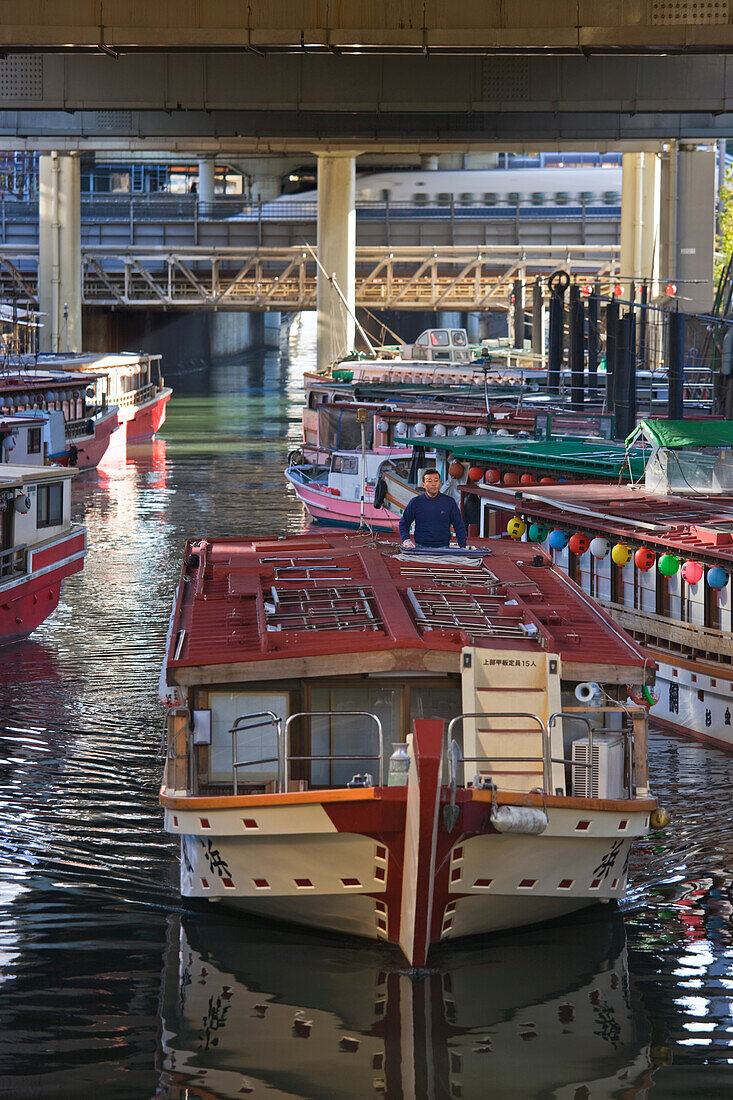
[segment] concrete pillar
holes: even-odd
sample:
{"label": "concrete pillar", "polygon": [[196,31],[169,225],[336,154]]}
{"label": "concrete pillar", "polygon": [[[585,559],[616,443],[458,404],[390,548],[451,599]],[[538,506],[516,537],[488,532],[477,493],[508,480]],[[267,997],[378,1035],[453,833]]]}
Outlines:
{"label": "concrete pillar", "polygon": [[679,145],[677,157],[677,172],[676,265],[673,281],[677,283],[679,307],[685,313],[709,312],[712,308],[714,295],[713,275],[715,222],[715,187],[716,153],[715,146],[700,148],[696,145]]}
{"label": "concrete pillar", "polygon": [[348,353],[354,346],[355,325],[353,320],[330,281],[333,275],[353,315],[355,309],[355,257],[356,235],[355,186],[355,153],[318,154],[318,257],[326,273],[319,269],[317,279],[317,360],[319,369],[324,369],[334,360]]}
{"label": "concrete pillar", "polygon": [[624,153],[622,160],[622,198],[620,266],[621,281],[626,287],[632,282],[646,281],[654,287],[652,293],[656,295],[659,276],[660,236],[660,194],[661,172],[660,158],[657,153],[646,152],[642,153]]}
{"label": "concrete pillar", "polygon": [[82,295],[80,209],[80,163],[77,155],[63,155],[53,152],[39,157],[39,259],[38,276],[39,308],[43,315],[39,341],[41,351],[51,352],[82,351],[81,299]]}
{"label": "concrete pillar", "polygon": [[212,157],[201,158],[198,162],[198,196],[200,204],[212,204],[215,199],[215,159]]}

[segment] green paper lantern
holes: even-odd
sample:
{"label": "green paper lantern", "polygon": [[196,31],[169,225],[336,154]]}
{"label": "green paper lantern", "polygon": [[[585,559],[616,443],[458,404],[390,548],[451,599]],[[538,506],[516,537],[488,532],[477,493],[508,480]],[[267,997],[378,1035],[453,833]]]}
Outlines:
{"label": "green paper lantern", "polygon": [[666,577],[670,577],[676,574],[680,568],[680,559],[674,554],[665,553],[660,556],[657,563],[657,567],[660,574]]}
{"label": "green paper lantern", "polygon": [[529,526],[528,533],[528,537],[529,541],[537,543],[542,543],[548,538],[548,529],[544,524],[534,523]]}

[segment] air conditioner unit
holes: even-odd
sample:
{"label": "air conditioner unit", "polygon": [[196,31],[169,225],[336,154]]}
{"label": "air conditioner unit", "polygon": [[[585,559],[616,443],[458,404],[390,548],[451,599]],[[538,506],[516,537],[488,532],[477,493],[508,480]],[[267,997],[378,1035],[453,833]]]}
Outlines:
{"label": "air conditioner unit", "polygon": [[[574,797],[588,797],[613,799],[625,797],[624,770],[624,740],[622,736],[601,734],[594,735],[592,768],[572,766],[572,793]],[[574,741],[572,745],[572,764],[589,764],[589,738],[582,738]]]}

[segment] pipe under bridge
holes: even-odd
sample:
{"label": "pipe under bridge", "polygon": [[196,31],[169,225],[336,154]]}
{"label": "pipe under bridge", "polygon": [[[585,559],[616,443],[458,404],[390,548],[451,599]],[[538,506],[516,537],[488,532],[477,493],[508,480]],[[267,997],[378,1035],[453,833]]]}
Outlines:
{"label": "pipe under bridge", "polygon": [[[88,307],[136,309],[206,309],[248,311],[297,311],[317,309],[317,265],[311,253],[302,246],[252,248],[195,246],[184,248],[126,246],[122,247],[87,246],[81,249],[82,303]],[[355,305],[373,310],[442,310],[471,311],[508,309],[514,280],[546,276],[559,267],[588,280],[612,279],[618,275],[619,247],[614,245],[356,247]],[[38,309],[38,246],[0,246],[0,292],[7,299]]]}

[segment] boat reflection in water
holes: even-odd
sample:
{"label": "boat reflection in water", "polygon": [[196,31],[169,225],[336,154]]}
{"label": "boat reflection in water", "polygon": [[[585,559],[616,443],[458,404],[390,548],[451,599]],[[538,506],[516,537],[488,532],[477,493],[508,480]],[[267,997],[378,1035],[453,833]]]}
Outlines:
{"label": "boat reflection in water", "polygon": [[435,951],[435,967],[409,971],[397,950],[286,929],[267,929],[252,921],[197,915],[171,918],[163,995],[158,1100],[238,1097],[250,1094],[278,1097],[528,1097],[639,1097],[652,1084],[648,1019],[629,979],[624,925],[619,913],[594,909],[577,921],[494,937],[490,946],[476,940]]}

